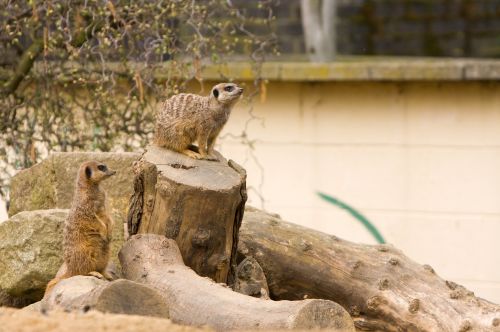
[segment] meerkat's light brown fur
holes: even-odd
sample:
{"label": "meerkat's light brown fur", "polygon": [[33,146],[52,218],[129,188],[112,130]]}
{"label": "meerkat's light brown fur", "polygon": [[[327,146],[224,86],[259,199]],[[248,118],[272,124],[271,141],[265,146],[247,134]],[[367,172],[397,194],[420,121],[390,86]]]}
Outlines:
{"label": "meerkat's light brown fur", "polygon": [[[214,159],[213,150],[216,139],[229,117],[232,108],[244,90],[233,83],[220,83],[213,87],[209,96],[203,96],[192,94],[183,94],[174,95],[163,103],[157,114],[154,142],[157,146],[164,147],[179,152],[196,159]],[[190,149],[195,140],[198,144],[198,153]]]}
{"label": "meerkat's light brown fur", "polygon": [[116,173],[103,164],[95,161],[90,161],[82,164],[78,172],[75,191],[71,209],[65,222],[63,234],[63,250],[64,262],[59,274],[47,284],[45,294],[48,294],[51,290],[60,280],[77,275],[92,275],[102,278],[110,279],[105,270],[109,261],[109,254],[113,225],[113,221],[109,215],[106,206],[106,194],[100,187],[101,182]]}

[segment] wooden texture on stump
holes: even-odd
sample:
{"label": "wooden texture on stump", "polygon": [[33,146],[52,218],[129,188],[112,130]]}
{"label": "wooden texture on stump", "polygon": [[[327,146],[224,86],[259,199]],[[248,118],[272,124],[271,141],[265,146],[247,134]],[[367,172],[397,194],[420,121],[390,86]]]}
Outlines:
{"label": "wooden texture on stump", "polygon": [[195,160],[175,152],[150,145],[135,166],[134,193],[130,201],[128,220],[129,234],[150,233],[162,235],[176,240],[187,265],[200,275],[209,277],[218,282],[232,282],[234,271],[239,229],[243,215],[246,198],[246,172],[233,161],[228,162],[218,153],[219,161]]}
{"label": "wooden texture on stump", "polygon": [[279,301],[265,300],[247,296],[233,291],[207,278],[200,277],[192,270],[184,265],[179,249],[175,241],[158,235],[146,234],[132,236],[124,245],[119,254],[120,261],[122,265],[124,276],[128,279],[149,285],[159,290],[169,307],[170,319],[176,323],[199,326],[207,325],[219,331],[261,329],[320,328],[327,328],[332,331],[354,332],[354,325],[347,312],[340,306],[333,302],[325,300]]}
{"label": "wooden texture on stump", "polygon": [[247,208],[240,232],[239,254],[254,257],[265,272],[272,298],[292,300],[306,298],[320,298],[333,300],[348,310],[353,317],[357,328],[364,331],[432,331],[455,332],[478,331],[500,331],[500,306],[477,297],[470,291],[455,283],[441,279],[430,266],[417,264],[407,257],[400,251],[389,245],[369,245],[357,244],[342,240],[336,237],[283,221],[274,216],[255,209]]}
{"label": "wooden texture on stump", "polygon": [[66,311],[84,311],[95,310],[103,312],[168,318],[168,308],[162,296],[154,289],[145,285],[131,281],[122,279],[110,282],[106,281],[90,276],[76,276],[61,281],[56,285],[48,296],[41,301],[39,306],[35,307],[45,311],[55,309],[62,309]]}
{"label": "wooden texture on stump", "polygon": [[263,299],[270,299],[269,294],[269,290],[266,278],[262,269],[256,260],[252,257],[247,257],[237,266],[235,275],[236,279],[233,288],[234,291],[247,295]]}

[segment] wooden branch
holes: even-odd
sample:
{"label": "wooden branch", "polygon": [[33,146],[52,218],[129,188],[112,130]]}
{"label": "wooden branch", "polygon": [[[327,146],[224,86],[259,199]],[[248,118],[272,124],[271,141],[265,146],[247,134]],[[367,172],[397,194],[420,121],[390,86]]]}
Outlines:
{"label": "wooden branch", "polygon": [[[36,59],[42,52],[44,48],[44,42],[43,38],[40,38],[33,41],[33,42],[24,52],[19,61],[13,74],[8,81],[4,83],[1,92],[2,95],[9,95],[14,93],[31,69]],[[76,48],[80,47],[88,40],[92,37],[94,32],[99,31],[104,24],[95,22],[86,27],[79,29],[74,35],[70,43],[71,46]]]}
{"label": "wooden branch", "polygon": [[153,288],[132,281],[121,279],[115,281],[109,282],[89,276],[78,276],[67,279],[65,279],[58,283],[47,297],[43,299],[39,306],[34,306],[44,311],[58,309],[62,309],[66,311],[84,311],[95,310],[103,312],[127,314],[159,317],[168,318],[169,312],[168,308],[162,296]]}
{"label": "wooden branch", "polygon": [[35,60],[42,51],[44,46],[43,39],[36,39],[24,52],[20,59],[12,76],[8,81],[3,84],[3,88],[1,92],[3,95],[7,95],[11,94],[15,92],[22,81],[31,69]]}
{"label": "wooden branch", "polygon": [[231,282],[234,271],[230,265],[235,262],[239,227],[242,219],[246,199],[245,174],[244,170],[233,162],[228,162],[219,154],[219,161],[195,160],[178,153],[154,146],[149,146],[135,167],[134,193],[130,201],[128,217],[129,234],[148,233],[163,235],[176,240],[186,264],[202,276],[207,276],[218,282]]}
{"label": "wooden branch", "polygon": [[143,283],[156,288],[168,304],[171,320],[176,323],[199,326],[207,325],[219,331],[261,329],[320,328],[328,328],[332,331],[354,331],[353,323],[346,311],[334,302],[323,300],[279,301],[264,300],[243,295],[235,292],[207,278],[200,277],[192,270],[184,265],[179,249],[175,241],[159,235],[147,234],[132,236],[124,245],[119,255],[125,277],[131,280]]}
{"label": "wooden branch", "polygon": [[333,300],[348,310],[353,317],[357,328],[368,331],[500,331],[500,306],[477,297],[470,291],[455,283],[441,279],[430,266],[417,264],[407,257],[400,251],[389,245],[367,245],[351,243],[323,233],[285,222],[274,216],[248,207],[240,232],[239,254],[254,257],[263,269],[268,281],[271,298],[292,300],[306,298],[320,298]]}

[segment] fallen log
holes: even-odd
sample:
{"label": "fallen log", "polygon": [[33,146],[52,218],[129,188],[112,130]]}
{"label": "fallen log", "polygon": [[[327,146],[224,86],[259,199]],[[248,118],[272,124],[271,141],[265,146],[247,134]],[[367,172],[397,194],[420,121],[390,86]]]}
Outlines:
{"label": "fallen log", "polygon": [[266,275],[272,300],[294,300],[306,298],[330,299],[340,304],[350,312],[358,329],[368,331],[451,331],[455,332],[476,331],[500,331],[500,306],[474,296],[474,293],[455,283],[441,279],[430,266],[417,264],[407,257],[399,250],[389,245],[366,245],[347,242],[336,237],[283,221],[277,217],[252,208],[247,208],[240,232],[239,255],[246,257],[254,257],[263,269]]}
{"label": "fallen log", "polygon": [[233,161],[228,162],[217,152],[220,161],[196,160],[175,152],[154,146],[149,146],[134,167],[135,178],[134,183],[134,192],[130,200],[128,219],[128,231],[130,235],[146,233],[159,234],[176,240],[186,264],[200,275],[209,277],[218,282],[233,282],[238,233],[242,218],[246,199],[246,172]]}
{"label": "fallen log", "polygon": [[71,278],[65,279],[59,282],[47,296],[37,305],[31,306],[35,310],[39,310],[43,312],[59,309],[66,311],[81,311],[86,312],[90,310],[95,310],[106,313],[125,314],[168,318],[169,313],[168,308],[165,302],[155,289],[132,281],[121,279],[110,282],[106,281],[90,276],[76,276]]}
{"label": "fallen log", "polygon": [[325,300],[273,301],[246,296],[214,282],[208,278],[202,278],[184,264],[178,247],[174,241],[158,235],[146,234],[132,236],[124,245],[119,254],[124,276],[128,279],[149,285],[158,290],[168,305],[171,319],[174,323],[196,326],[207,325],[219,331],[261,329],[320,328],[328,328],[332,331],[354,331],[353,323],[347,312],[340,306],[333,302]]}

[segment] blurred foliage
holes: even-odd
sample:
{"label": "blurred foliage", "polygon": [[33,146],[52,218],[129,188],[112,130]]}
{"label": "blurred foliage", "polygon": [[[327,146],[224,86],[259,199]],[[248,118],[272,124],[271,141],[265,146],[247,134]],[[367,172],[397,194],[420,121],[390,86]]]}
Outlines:
{"label": "blurred foliage", "polygon": [[[152,136],[155,102],[185,89],[186,83],[194,79],[201,81],[200,70],[206,62],[223,62],[229,57],[242,54],[258,65],[267,54],[276,52],[276,39],[271,28],[276,0],[255,1],[253,10],[238,8],[229,0],[166,1],[146,0],[132,1],[78,0],[0,0],[0,155],[0,188],[8,186],[8,178],[16,168],[29,167],[50,151],[95,150],[131,150],[145,145]],[[254,26],[256,21],[261,28],[258,34],[247,27]],[[160,69],[166,74],[159,78],[156,74]]]}

